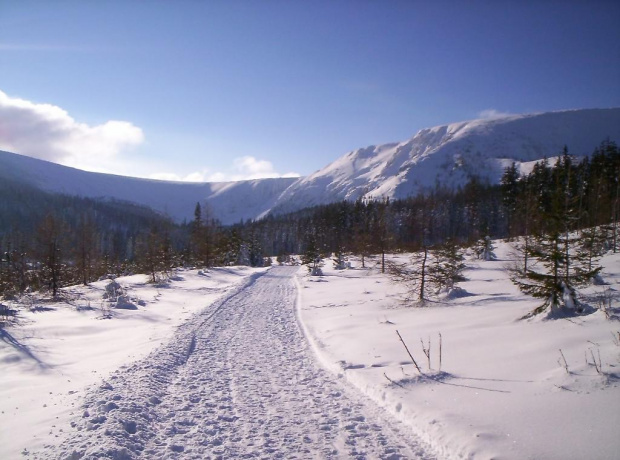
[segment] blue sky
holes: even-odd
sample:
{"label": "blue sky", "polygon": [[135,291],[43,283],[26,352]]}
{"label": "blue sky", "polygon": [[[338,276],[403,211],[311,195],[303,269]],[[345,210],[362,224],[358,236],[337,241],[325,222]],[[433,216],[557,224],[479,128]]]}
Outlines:
{"label": "blue sky", "polygon": [[483,112],[522,113],[580,108],[620,106],[620,7],[613,2],[595,1],[317,1],[65,1],[45,2],[0,0],[0,148],[83,168],[146,177],[217,180],[295,173],[307,175],[355,148],[410,138],[421,128],[476,118]]}

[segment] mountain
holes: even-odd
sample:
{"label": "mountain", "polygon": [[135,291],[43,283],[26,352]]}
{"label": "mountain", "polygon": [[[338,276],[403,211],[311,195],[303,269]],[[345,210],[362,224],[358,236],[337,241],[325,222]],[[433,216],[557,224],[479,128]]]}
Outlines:
{"label": "mountain", "polygon": [[[84,231],[88,229],[91,235],[97,234],[98,248],[104,252],[117,254],[121,260],[131,257],[132,238],[153,228],[168,229],[173,244],[179,241],[178,234],[169,219],[149,207],[130,202],[107,199],[100,200],[73,195],[63,195],[45,191],[31,186],[21,181],[3,178],[0,182],[0,246],[6,250],[26,242],[22,238],[35,242],[39,230],[47,215],[62,216],[64,232],[68,232],[69,240],[73,236],[72,244],[77,244],[76,234],[84,235]],[[3,235],[10,235],[8,239],[3,241]],[[63,239],[62,243],[68,242]]]}
{"label": "mountain", "polygon": [[265,213],[273,207],[280,194],[296,180],[295,178],[266,179],[234,182],[210,183],[194,183],[153,180],[90,172],[80,170],[37,159],[6,152],[0,151],[0,178],[19,180],[31,186],[50,192],[94,198],[111,198],[146,205],[169,216],[179,222],[192,219],[196,203],[208,203],[211,212],[225,224],[230,224]]}
{"label": "mountain", "polygon": [[526,172],[535,161],[560,155],[565,145],[571,154],[580,156],[589,155],[604,140],[620,141],[620,108],[607,109],[589,109],[510,116],[504,118],[475,120],[424,129],[407,141],[363,148],[348,153],[322,169],[304,178],[282,178],[220,183],[194,183],[151,180],[88,172],[6,152],[0,152],[0,178],[17,179],[46,191],[95,198],[111,198],[133,202],[151,207],[179,221],[192,219],[196,202],[207,203],[213,214],[225,224],[261,217],[270,213],[282,213],[345,199],[372,198],[404,198],[439,184],[451,187],[462,185],[475,176],[493,183],[498,182],[505,167],[514,161]]}
{"label": "mountain", "polygon": [[566,145],[570,154],[581,156],[588,155],[604,140],[620,141],[620,108],[608,109],[586,109],[476,120],[423,129],[407,141],[367,147],[350,152],[312,175],[299,179],[280,196],[274,212],[287,212],[307,206],[322,204],[340,200],[355,200],[359,198],[406,198],[438,184],[454,187],[464,184],[475,176],[493,183],[498,183],[505,167],[514,162],[524,170],[531,168],[531,161],[558,156]]}

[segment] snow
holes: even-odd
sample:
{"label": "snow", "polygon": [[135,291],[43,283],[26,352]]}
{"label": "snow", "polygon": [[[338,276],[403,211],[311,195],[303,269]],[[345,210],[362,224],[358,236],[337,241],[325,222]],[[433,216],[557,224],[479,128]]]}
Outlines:
{"label": "snow", "polygon": [[345,199],[354,200],[361,198],[406,198],[428,188],[434,188],[436,183],[453,188],[464,184],[474,175],[493,183],[498,183],[505,167],[514,162],[525,172],[534,161],[559,155],[566,145],[571,154],[579,156],[589,155],[605,140],[620,141],[620,109],[587,109],[514,116],[492,119],[474,120],[424,129],[407,141],[364,148],[349,153],[306,178],[301,178],[282,193],[273,209],[278,212],[288,212],[307,206],[323,204]]}
{"label": "snow", "polygon": [[[443,300],[423,309],[402,306],[403,287],[395,285],[377,269],[333,270],[328,263],[321,278],[298,273],[301,299],[299,314],[320,361],[334,372],[339,372],[369,397],[407,424],[443,458],[567,459],[600,458],[617,458],[620,446],[617,428],[620,424],[620,344],[616,338],[620,329],[617,321],[607,320],[601,312],[573,319],[546,321],[537,318],[527,321],[517,320],[540,303],[523,295],[509,282],[505,266],[510,248],[501,242],[496,250],[498,261],[467,260],[466,281],[458,284],[468,295]],[[604,257],[603,277],[616,291],[620,282],[620,254]],[[395,331],[400,333],[425,375],[418,374]],[[431,370],[423,353],[421,339],[426,347],[431,343]],[[591,362],[601,356],[603,375],[599,375]],[[561,349],[568,363],[569,374],[560,363]],[[442,365],[439,371],[439,333],[442,337]],[[589,294],[600,293],[602,287],[592,287]],[[405,262],[407,257],[399,255],[393,257]]]}
{"label": "snow", "polygon": [[[518,320],[541,302],[520,293],[509,281],[506,269],[511,249],[507,243],[494,242],[497,260],[485,261],[470,255],[459,295],[445,296],[417,309],[402,304],[403,286],[395,284],[375,266],[363,270],[355,258],[348,259],[353,269],[335,270],[329,260],[323,268],[324,276],[309,276],[305,267],[231,268],[203,271],[181,270],[166,285],[151,285],[144,274],[116,279],[134,310],[114,308],[117,291],[109,280],[64,290],[70,303],[45,303],[33,300],[31,311],[21,310],[16,323],[3,330],[0,345],[0,458],[21,458],[20,452],[35,458],[65,458],[73,452],[92,458],[205,458],[209,457],[396,458],[611,459],[620,452],[620,333],[617,298],[607,316],[602,311],[571,318]],[[604,285],[589,286],[581,295],[593,296],[620,290],[620,254],[608,254],[602,260]],[[395,331],[399,332],[423,373],[418,373]],[[405,263],[409,255],[399,254],[390,257]],[[430,347],[430,366],[422,349]]]}
{"label": "snow", "polygon": [[0,151],[0,178],[5,177],[12,180],[21,180],[35,187],[51,192],[94,198],[112,198],[117,200],[128,201],[147,206],[180,222],[193,219],[196,203],[208,204],[209,211],[225,225],[236,223],[243,219],[253,218],[268,211],[281,193],[297,179],[293,178],[277,178],[217,183],[196,183],[154,180],[84,171],[20,155]]}
{"label": "snow", "polygon": [[[386,416],[385,412],[316,364],[296,320],[295,311],[296,291],[292,279],[298,267],[274,267],[268,272],[255,273],[208,308],[198,312],[178,327],[171,338],[148,355],[110,374],[88,390],[79,408],[75,408],[70,426],[56,422],[51,432],[60,434],[58,446],[46,439],[45,450],[32,452],[34,458],[176,458],[180,457],[205,458],[219,457],[310,458],[368,457],[373,458],[434,458],[416,439],[404,434],[402,424]],[[182,291],[183,284],[171,290]],[[189,299],[182,292],[179,298]]]}
{"label": "snow", "polygon": [[0,151],[0,177],[19,179],[47,191],[97,198],[104,197],[135,202],[169,215],[179,222],[192,219],[196,203],[207,204],[213,214],[225,224],[263,217],[271,212],[281,213],[342,200],[355,200],[359,198],[406,198],[436,184],[454,188],[465,183],[474,175],[494,183],[498,182],[505,167],[515,162],[522,173],[530,170],[535,161],[560,155],[565,145],[571,154],[579,156],[589,155],[606,139],[620,143],[620,108],[574,110],[460,122],[421,130],[413,137],[402,142],[365,147],[348,153],[308,177],[268,179],[221,183],[189,183],[151,180],[87,172],[15,154]]}
{"label": "snow", "polygon": [[75,287],[64,291],[72,300],[68,303],[34,302],[32,310],[20,310],[17,324],[0,331],[0,362],[3,366],[0,381],[0,458],[7,459],[18,458],[23,449],[31,451],[60,439],[62,428],[75,413],[88,386],[108,377],[114,370],[144,357],[155,348],[168,341],[176,328],[197,311],[210,306],[216,300],[259,269],[237,268],[217,268],[200,275],[196,270],[184,270],[177,273],[175,280],[163,285],[148,284],[146,275],[137,275],[115,279],[138,304],[136,310],[114,309],[105,298],[109,280],[92,283],[89,288]]}

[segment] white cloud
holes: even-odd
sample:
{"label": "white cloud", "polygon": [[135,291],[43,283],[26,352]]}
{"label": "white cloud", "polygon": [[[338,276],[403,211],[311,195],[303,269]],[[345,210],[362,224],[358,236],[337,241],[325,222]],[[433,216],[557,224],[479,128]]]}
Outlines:
{"label": "white cloud", "polygon": [[495,109],[486,109],[478,113],[479,118],[484,119],[493,119],[509,117],[515,115],[515,114],[507,112],[502,112]]}
{"label": "white cloud", "polygon": [[192,182],[204,182],[205,180],[205,175],[207,174],[207,170],[202,170],[204,171],[199,171],[191,173],[187,175],[182,179],[183,181]]}
{"label": "white cloud", "polygon": [[272,163],[266,160],[261,160],[251,156],[242,156],[244,157],[235,158],[232,165],[228,171],[224,171],[212,172],[207,169],[193,172],[184,176],[173,173],[157,173],[147,176],[152,179],[175,181],[198,182],[225,182],[268,178],[291,177],[299,177],[299,174],[292,172],[282,174],[275,171]]}
{"label": "white cloud", "polygon": [[209,170],[205,169],[200,171],[193,172],[184,176],[174,173],[164,172],[166,173],[154,173],[149,175],[148,178],[151,179],[170,181],[197,182],[206,182],[205,176],[206,178]]}
{"label": "white cloud", "polygon": [[0,90],[0,149],[58,163],[85,169],[101,170],[124,150],[141,144],[145,139],[142,130],[129,122],[112,120],[95,126],[77,122],[64,109],[53,105],[36,103],[22,99],[10,97]]}
{"label": "white cloud", "polygon": [[205,181],[208,182],[227,182],[235,180],[243,180],[241,179],[234,179],[228,174],[226,174],[221,172],[217,172],[209,175],[205,177]]}
{"label": "white cloud", "polygon": [[149,175],[148,178],[151,179],[167,181],[180,181],[182,180],[180,176],[176,174],[172,173],[155,173]]}
{"label": "white cloud", "polygon": [[[94,126],[78,122],[63,109],[55,105],[38,103],[18,98],[11,97],[0,90],[0,149],[85,170],[109,173],[124,174],[129,170],[136,171],[142,168],[137,164],[131,164],[121,155],[128,149],[144,143],[143,131],[129,122],[113,120]],[[280,174],[276,171],[271,162],[250,156],[245,156],[234,159],[230,167],[226,171],[197,170],[184,175],[171,171],[149,174],[148,178],[161,180],[195,182],[223,182],[275,177],[300,177],[295,173]]]}
{"label": "white cloud", "polygon": [[249,179],[256,179],[269,177],[280,176],[274,171],[273,164],[265,160],[259,160],[251,156],[243,156],[245,157],[236,158],[233,163],[234,169],[239,176]]}
{"label": "white cloud", "polygon": [[299,177],[299,174],[295,173],[291,173],[281,174],[276,172],[271,162],[264,160],[259,160],[252,156],[245,156],[234,159],[233,164],[233,173],[228,180],[245,180],[269,178],[288,177]]}

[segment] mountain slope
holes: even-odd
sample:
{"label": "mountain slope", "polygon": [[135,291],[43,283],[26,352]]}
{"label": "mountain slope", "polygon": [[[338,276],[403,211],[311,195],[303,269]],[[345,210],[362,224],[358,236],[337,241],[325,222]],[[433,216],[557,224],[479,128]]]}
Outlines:
{"label": "mountain slope", "polygon": [[350,152],[314,174],[299,180],[285,191],[278,201],[276,212],[287,212],[306,206],[322,204],[344,199],[353,200],[360,198],[404,198],[439,184],[455,187],[466,183],[473,175],[496,184],[499,180],[504,168],[514,161],[518,164],[560,155],[565,144],[573,155],[589,155],[605,139],[620,141],[620,109],[587,109],[527,115],[517,115],[504,118],[467,121],[421,130],[412,138],[401,143],[372,146]]}
{"label": "mountain slope", "polygon": [[207,203],[213,215],[226,224],[261,217],[268,214],[294,211],[305,207],[347,199],[370,198],[404,198],[439,184],[450,187],[462,185],[475,175],[492,183],[498,182],[505,167],[514,161],[525,170],[536,160],[559,155],[566,144],[571,154],[581,156],[590,154],[604,140],[620,141],[620,108],[576,110],[461,122],[422,130],[407,141],[367,147],[350,152],[306,178],[283,178],[221,183],[194,183],[161,181],[87,172],[27,157],[0,151],[0,178],[16,179],[46,191],[96,198],[106,197],[133,202],[151,207],[179,221],[192,219],[196,202]]}
{"label": "mountain slope", "polygon": [[267,179],[222,183],[193,183],[152,180],[89,172],[84,171],[20,155],[0,151],[0,178],[19,180],[27,184],[46,191],[95,198],[111,198],[133,202],[148,206],[169,216],[176,220],[191,219],[197,202],[207,202],[213,214],[225,224],[235,223],[242,219],[252,218],[271,209],[277,198],[296,178]]}

